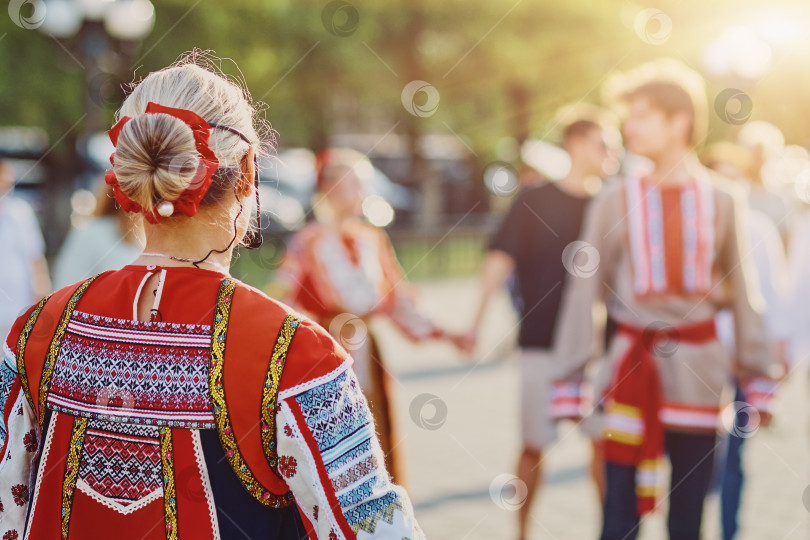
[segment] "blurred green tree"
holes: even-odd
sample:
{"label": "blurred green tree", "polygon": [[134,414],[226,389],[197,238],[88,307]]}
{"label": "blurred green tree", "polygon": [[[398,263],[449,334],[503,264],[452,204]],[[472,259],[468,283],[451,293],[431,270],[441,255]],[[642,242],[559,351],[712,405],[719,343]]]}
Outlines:
{"label": "blurred green tree", "polygon": [[[728,25],[773,8],[751,0],[705,3],[572,0],[552,3],[537,0],[499,1],[353,0],[337,5],[334,1],[163,0],[156,5],[156,26],[137,52],[113,56],[118,65],[105,66],[124,82],[136,79],[175,60],[183,52],[198,46],[237,62],[254,97],[268,103],[268,117],[279,133],[280,145],[322,147],[336,130],[383,134],[396,124],[395,131],[413,137],[428,132],[459,135],[484,163],[495,158],[496,143],[506,137],[520,141],[531,135],[544,136],[558,107],[577,100],[600,102],[600,84],[610,73],[662,55],[671,56],[699,68],[702,48],[718,33],[718,21]],[[84,112],[85,81],[82,65],[67,52],[73,44],[60,43],[38,31],[22,29],[5,17],[0,18],[0,54],[5,76],[0,79],[1,124],[42,126],[49,131],[56,155],[71,154]],[[755,104],[753,117],[776,122],[792,141],[806,141],[810,136],[803,114],[810,105],[803,97],[810,91],[810,73],[805,50],[797,45],[777,58],[767,75],[747,88]],[[423,118],[409,114],[401,104],[401,92],[407,83],[418,78],[436,87],[441,99],[435,114]],[[642,8],[660,8],[671,21],[671,31],[662,44],[644,42],[634,28],[634,18]],[[107,126],[124,93],[116,91],[100,104]],[[714,118],[711,139],[732,135],[738,129]],[[710,80],[710,100],[730,82],[725,80]],[[226,60],[221,68],[237,77],[236,65]],[[779,4],[800,9],[800,0],[780,0]]]}

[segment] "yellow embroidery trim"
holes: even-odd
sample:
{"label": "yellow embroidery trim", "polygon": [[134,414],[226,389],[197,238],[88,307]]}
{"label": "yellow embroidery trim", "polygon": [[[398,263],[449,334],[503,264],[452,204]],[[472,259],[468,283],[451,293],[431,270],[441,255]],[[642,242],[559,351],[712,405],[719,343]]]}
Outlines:
{"label": "yellow embroidery trim", "polygon": [[356,534],[363,531],[373,535],[375,531],[375,528],[379,521],[384,521],[389,524],[393,523],[394,512],[398,510],[404,513],[408,513],[401,499],[399,499],[389,504],[385,509],[366,517],[352,526],[352,531]]}
{"label": "yellow embroidery trim", "polygon": [[656,497],[658,492],[657,486],[646,486],[638,485],[636,488],[636,495],[639,497]]}
{"label": "yellow embroidery trim", "polygon": [[39,396],[38,418],[40,430],[44,427],[45,409],[48,396],[50,384],[56,364],[57,357],[69,322],[79,300],[90,285],[99,276],[97,275],[84,281],[73,294],[66,305],[49,347],[48,352],[43,367],[42,376],[40,381]]}
{"label": "yellow embroidery trim", "polygon": [[623,431],[613,428],[607,428],[604,432],[604,437],[613,441],[624,444],[634,446],[639,446],[643,441],[642,435]]}
{"label": "yellow embroidery trim", "polygon": [[637,496],[642,497],[657,497],[659,493],[658,480],[662,460],[659,458],[642,459],[637,466],[636,489]]}
{"label": "yellow embroidery trim", "polygon": [[607,413],[616,414],[630,418],[638,419],[642,418],[641,408],[613,401],[607,404],[606,409]]}
{"label": "yellow embroidery trim", "polygon": [[293,501],[290,494],[282,496],[273,493],[260,484],[248,467],[241,454],[234,435],[224,394],[223,379],[224,357],[227,330],[233,296],[237,282],[231,278],[226,278],[221,282],[214,319],[209,368],[209,387],[216,426],[221,444],[231,467],[240,482],[251,495],[263,505],[277,508],[289,505]]}
{"label": "yellow embroidery trim", "polygon": [[662,460],[659,458],[649,458],[647,459],[642,459],[637,466],[637,470],[644,472],[657,472],[662,464]]}
{"label": "yellow embroidery trim", "polygon": [[73,422],[72,430],[66,462],[62,494],[61,523],[61,536],[64,540],[68,538],[70,518],[74,493],[79,470],[84,440],[88,421],[86,418],[76,417]]}
{"label": "yellow embroidery trim", "polygon": [[602,432],[604,437],[618,443],[634,446],[642,445],[643,439],[642,433],[628,431],[619,427],[611,426],[610,421],[612,417],[623,419],[626,422],[636,423],[641,427],[642,418],[641,409],[637,407],[625,404],[614,402],[609,402],[606,406],[605,410],[607,418],[607,424]]}
{"label": "yellow embroidery trim", "polygon": [[27,320],[18,338],[17,345],[17,368],[23,390],[30,407],[32,411],[36,410],[31,396],[28,378],[24,360],[25,355],[25,351],[29,337],[36,323],[41,312],[51,295],[48,295],[39,302]]}
{"label": "yellow embroidery trim", "polygon": [[177,504],[173,454],[173,441],[171,428],[165,426],[160,428],[160,446],[163,480],[164,517],[166,536],[166,540],[178,540]]}
{"label": "yellow embroidery trim", "polygon": [[275,474],[280,477],[277,470],[277,464],[278,460],[276,438],[276,409],[279,386],[289,347],[300,322],[295,315],[290,314],[284,319],[276,341],[272,355],[270,359],[263,389],[261,408],[261,437],[263,449],[268,463]]}

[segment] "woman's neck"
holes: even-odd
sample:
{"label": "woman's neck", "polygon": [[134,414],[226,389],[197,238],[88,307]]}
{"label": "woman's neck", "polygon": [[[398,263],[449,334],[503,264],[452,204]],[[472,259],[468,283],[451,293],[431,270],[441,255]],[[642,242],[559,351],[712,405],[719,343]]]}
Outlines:
{"label": "woman's neck", "polygon": [[143,230],[140,224],[135,222],[130,214],[121,211],[114,215],[114,218],[119,230],[121,236],[126,243],[132,246],[142,248],[145,242]]}
{"label": "woman's neck", "polygon": [[347,212],[344,214],[334,214],[331,220],[327,220],[327,223],[329,223],[340,229],[352,226],[357,223],[360,219],[355,213],[351,212]]}
{"label": "woman's neck", "polygon": [[197,215],[193,220],[184,217],[174,218],[184,220],[175,223],[155,225],[145,224],[146,244],[142,255],[137,258],[134,264],[187,267],[194,265],[193,262],[205,259],[205,262],[198,263],[201,268],[215,269],[227,273],[231,263],[233,250],[238,243],[232,227],[227,231],[221,224],[221,220],[206,219]]}
{"label": "woman's neck", "polygon": [[152,265],[164,267],[197,267],[210,270],[212,269],[223,273],[228,274],[233,250],[229,249],[225,253],[211,252],[209,256],[207,253],[193,254],[176,251],[152,247],[147,242],[147,245],[142,253],[132,264],[139,265]]}

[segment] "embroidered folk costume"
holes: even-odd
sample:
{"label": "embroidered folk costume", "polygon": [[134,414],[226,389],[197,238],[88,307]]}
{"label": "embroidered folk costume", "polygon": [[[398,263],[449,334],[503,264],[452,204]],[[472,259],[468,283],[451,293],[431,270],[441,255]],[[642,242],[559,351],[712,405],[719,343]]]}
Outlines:
{"label": "embroidered folk costume", "polygon": [[364,393],[369,399],[389,468],[396,482],[404,482],[404,459],[393,408],[393,379],[385,364],[370,326],[373,316],[386,316],[414,342],[442,336],[443,332],[418,312],[407,289],[409,285],[397,260],[388,237],[381,229],[355,219],[339,229],[322,223],[309,223],[290,240],[278,277],[287,291],[287,302],[313,317],[349,350],[355,360],[355,370]]}
{"label": "embroidered folk costume", "polygon": [[[0,482],[1,532],[32,538],[89,538],[114,529],[119,538],[239,538],[244,530],[251,537],[304,538],[420,537],[406,493],[390,482],[369,409],[350,366],[352,360],[322,329],[250,287],[213,271],[174,267],[152,270],[131,266],[61,290],[28,311],[17,322],[6,343],[2,372],[3,442]],[[132,302],[145,278],[156,272],[161,273],[160,321],[136,321]]]}
{"label": "embroidered folk costume", "polygon": [[555,396],[563,405],[573,403],[570,380],[577,380],[592,350],[593,330],[591,308],[596,299],[604,299],[609,316],[619,325],[595,382],[596,414],[603,423],[606,462],[636,467],[636,491],[639,515],[653,510],[656,505],[657,469],[664,452],[664,432],[712,433],[718,428],[724,404],[720,397],[732,379],[735,366],[715,334],[714,317],[720,309],[730,308],[735,315],[737,347],[742,367],[749,375],[750,387],[758,407],[767,407],[775,385],[767,376],[774,358],[765,326],[756,307],[759,295],[747,274],[745,236],[740,231],[740,207],[726,181],[703,174],[683,185],[661,187],[641,178],[627,178],[606,185],[587,212],[582,238],[599,253],[598,269],[570,280],[555,340],[555,355],[561,364],[562,379]]}
{"label": "embroidered folk costume", "polygon": [[[5,342],[0,377],[0,539],[107,538],[127,539],[346,538],[423,538],[406,492],[390,481],[370,410],[345,351],[317,324],[224,273],[197,268],[130,265],[61,289],[19,316]],[[191,126],[202,161],[200,176],[171,207],[136,208],[120,188],[113,172],[106,177],[120,203],[156,224],[176,210],[193,217],[216,168],[216,157],[206,146],[212,127],[192,112],[149,104],[145,113],[170,114]],[[148,279],[158,276],[151,321],[138,321],[138,301]],[[114,142],[127,120],[125,116],[110,133]]]}

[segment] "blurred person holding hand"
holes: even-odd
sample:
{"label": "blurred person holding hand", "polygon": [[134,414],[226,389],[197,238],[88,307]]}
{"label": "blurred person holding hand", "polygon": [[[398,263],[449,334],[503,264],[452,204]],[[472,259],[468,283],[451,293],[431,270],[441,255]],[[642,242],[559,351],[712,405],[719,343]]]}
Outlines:
{"label": "blurred person holding hand", "polygon": [[[580,107],[579,111],[567,108],[567,123],[562,131],[562,145],[571,157],[571,169],[565,177],[556,181],[546,181],[526,187],[519,192],[505,218],[490,242],[480,287],[481,295],[472,327],[465,336],[464,350],[473,353],[486,310],[493,296],[512,277],[511,290],[520,319],[518,341],[520,364],[520,399],[522,448],[517,466],[517,476],[527,487],[527,499],[518,511],[519,539],[527,538],[530,511],[542,480],[543,451],[556,439],[555,419],[579,417],[580,395],[561,395],[550,404],[553,359],[550,353],[566,272],[563,262],[564,252],[579,236],[583,216],[595,192],[600,188],[610,156],[603,111],[589,107]],[[598,446],[594,446],[591,473],[600,498],[602,491],[601,459]]]}
{"label": "blurred person holding hand", "polygon": [[286,302],[314,318],[351,352],[360,385],[370,402],[389,470],[397,483],[404,484],[406,476],[405,457],[395,409],[394,376],[387,367],[371,325],[375,317],[387,317],[411,342],[418,343],[434,339],[445,339],[457,343],[460,337],[446,331],[427,318],[417,307],[415,293],[398,262],[391,242],[385,231],[364,219],[362,210],[371,164],[367,157],[351,148],[326,149],[317,156],[316,200],[314,206],[317,220],[306,225],[291,238],[276,276],[276,286],[282,290]]}

